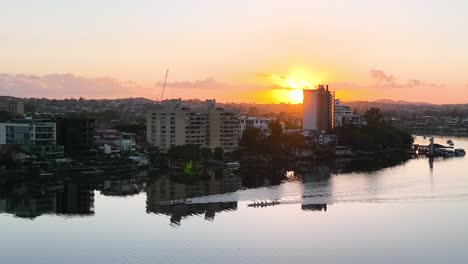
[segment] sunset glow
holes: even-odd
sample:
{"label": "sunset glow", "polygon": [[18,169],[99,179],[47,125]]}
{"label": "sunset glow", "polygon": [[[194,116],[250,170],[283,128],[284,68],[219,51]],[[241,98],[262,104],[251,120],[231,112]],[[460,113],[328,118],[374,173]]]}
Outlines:
{"label": "sunset glow", "polygon": [[[0,71],[0,94],[23,97],[29,96],[55,98],[80,97],[91,98],[146,97],[154,100],[161,96],[161,88],[154,84],[163,82],[165,70],[170,69],[166,98],[202,99],[215,98],[221,102],[275,103],[288,101],[299,102],[299,90],[322,83],[327,84],[346,100],[368,100],[385,99],[439,103],[465,103],[468,99],[467,56],[468,35],[459,33],[460,25],[466,24],[468,1],[424,1],[424,13],[418,1],[373,1],[367,0],[345,1],[323,1],[295,0],[291,2],[259,0],[219,1],[173,1],[114,1],[106,0],[98,1],[84,0],[71,5],[69,1],[29,1],[6,1],[0,10],[0,30],[5,36],[0,53],[2,64]],[[310,10],[320,10],[311,17]]]}
{"label": "sunset glow", "polygon": [[274,74],[264,74],[263,76],[267,81],[267,86],[273,84],[274,88],[272,91],[273,97],[275,103],[285,103],[298,104],[302,103],[303,97],[303,89],[312,89],[320,83],[317,73],[312,73],[306,69],[302,68],[300,69],[291,70],[288,75]]}

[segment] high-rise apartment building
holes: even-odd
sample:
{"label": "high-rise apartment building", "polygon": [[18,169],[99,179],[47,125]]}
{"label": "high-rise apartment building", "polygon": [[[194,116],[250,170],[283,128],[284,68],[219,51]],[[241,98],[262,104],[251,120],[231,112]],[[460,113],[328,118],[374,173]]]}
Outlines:
{"label": "high-rise apartment building", "polygon": [[204,106],[194,107],[188,107],[183,105],[181,99],[167,100],[163,102],[154,109],[147,113],[147,142],[164,150],[168,150],[172,146],[191,144],[212,148],[221,147],[227,152],[232,151],[238,148],[239,118],[238,112],[232,109],[228,109],[217,106],[215,100],[207,100]]}
{"label": "high-rise apartment building", "polygon": [[315,89],[307,89],[303,90],[303,129],[313,131],[324,131],[328,133],[333,129],[334,125],[334,92],[329,90],[327,85],[320,85]]}
{"label": "high-rise apartment building", "polygon": [[12,97],[4,96],[0,96],[0,111],[8,112],[9,113],[15,115],[23,115],[24,113],[24,105],[22,101],[16,98]]}

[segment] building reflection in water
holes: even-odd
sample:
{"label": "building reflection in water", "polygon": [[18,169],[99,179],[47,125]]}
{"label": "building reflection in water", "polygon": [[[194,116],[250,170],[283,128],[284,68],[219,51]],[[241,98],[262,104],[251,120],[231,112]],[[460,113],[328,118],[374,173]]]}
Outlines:
{"label": "building reflection in water", "polygon": [[144,190],[144,182],[140,181],[135,178],[126,178],[122,179],[106,179],[103,181],[103,185],[101,190],[101,194],[108,196],[130,196],[135,195],[139,193]]}
{"label": "building reflection in water", "polygon": [[[326,165],[309,162],[298,164],[284,164],[277,162],[265,166],[254,162],[243,164],[239,170],[219,169],[204,169],[199,174],[183,175],[176,174],[150,177],[144,173],[124,175],[103,175],[90,177],[66,175],[41,178],[33,175],[0,178],[0,213],[7,213],[19,217],[34,218],[44,214],[55,214],[67,216],[85,216],[94,215],[94,190],[100,191],[100,194],[108,196],[129,196],[138,194],[144,191],[146,195],[146,212],[169,216],[172,224],[179,225],[184,218],[203,215],[206,220],[214,220],[216,213],[237,210],[238,206],[237,201],[239,197],[231,195],[242,188],[253,188],[278,185],[288,182],[302,182],[302,184],[293,184],[287,185],[287,193],[283,188],[262,189],[258,191],[246,191],[247,200],[266,201],[261,199],[279,199],[280,204],[293,202],[301,204],[301,209],[305,211],[328,211],[327,205],[333,204],[333,192],[330,179],[332,174],[368,171],[372,171],[395,165],[405,161],[398,159],[376,160],[375,161],[342,159]],[[190,204],[164,205],[160,202],[177,200],[197,197],[204,197],[196,203]],[[281,192],[292,197],[298,195],[300,200],[288,201],[289,197],[281,197]],[[219,195],[212,199],[204,196]],[[225,197],[220,194],[231,194]]]}
{"label": "building reflection in water", "polygon": [[43,214],[60,214],[72,216],[73,215],[85,216],[94,214],[94,193],[90,184],[66,182],[59,180],[53,181],[49,180],[44,182],[16,183],[3,186],[0,199],[0,212],[12,214],[18,217],[27,218],[35,218]]}
{"label": "building reflection in water", "polygon": [[186,204],[164,205],[160,202],[220,194],[230,193],[239,190],[242,186],[242,182],[238,175],[233,174],[230,170],[223,170],[220,172],[210,171],[206,172],[207,180],[200,180],[193,183],[182,183],[173,181],[167,176],[160,177],[152,183],[146,188],[147,196],[147,213],[163,214],[170,216],[171,225],[180,225],[181,220],[190,216],[204,215],[205,219],[213,221],[216,213],[227,211],[237,210],[237,202],[224,202],[206,203]]}
{"label": "building reflection in water", "polygon": [[303,186],[302,202],[301,209],[307,211],[327,211],[327,203],[330,203],[331,195],[330,181],[331,175],[331,171],[329,166],[323,165],[317,166],[302,168],[300,172],[302,176]]}
{"label": "building reflection in water", "polygon": [[307,211],[322,211],[326,212],[327,210],[327,204],[302,204],[301,207],[302,210]]}

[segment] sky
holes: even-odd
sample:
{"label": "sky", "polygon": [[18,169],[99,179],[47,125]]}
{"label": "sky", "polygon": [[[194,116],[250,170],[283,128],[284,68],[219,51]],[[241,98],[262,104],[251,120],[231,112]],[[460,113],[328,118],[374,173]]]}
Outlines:
{"label": "sky", "polygon": [[342,100],[368,100],[385,99],[439,103],[468,103],[468,1],[460,0],[322,0],[90,0],[0,0],[0,95],[60,98],[74,97],[97,98],[145,97],[153,99],[161,99],[165,71],[170,69],[164,98],[215,98],[221,102],[294,103],[301,101],[299,90],[322,83],[328,84]]}

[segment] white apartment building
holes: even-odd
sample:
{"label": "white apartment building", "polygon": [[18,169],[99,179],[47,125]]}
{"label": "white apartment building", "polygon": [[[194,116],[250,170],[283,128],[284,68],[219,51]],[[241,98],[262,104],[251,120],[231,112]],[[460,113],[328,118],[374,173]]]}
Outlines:
{"label": "white apartment building", "polygon": [[361,116],[353,113],[353,111],[350,106],[342,104],[340,100],[336,98],[335,102],[334,111],[334,123],[335,127],[341,127],[347,125],[356,126],[360,126],[361,124]]}
{"label": "white apartment building", "polygon": [[20,146],[23,150],[40,158],[45,159],[63,158],[64,152],[63,146],[57,145],[56,138],[56,124],[57,123],[39,120],[23,120],[7,123],[0,123],[0,144],[15,144]]}
{"label": "white apartment building", "polygon": [[217,106],[215,100],[206,100],[205,105],[201,107],[189,107],[182,105],[182,99],[164,101],[154,109],[147,113],[147,142],[164,150],[168,150],[172,146],[191,144],[199,145],[212,148],[221,147],[227,152],[238,149],[239,118],[237,110],[222,108]]}
{"label": "white apartment building", "polygon": [[239,118],[239,137],[242,137],[244,131],[248,128],[254,127],[258,129],[264,134],[269,134],[270,129],[269,128],[269,124],[275,121],[276,119],[277,118],[269,117],[251,117],[243,116]]}

